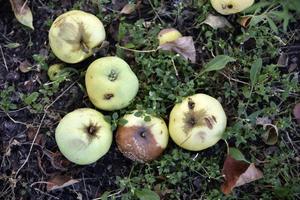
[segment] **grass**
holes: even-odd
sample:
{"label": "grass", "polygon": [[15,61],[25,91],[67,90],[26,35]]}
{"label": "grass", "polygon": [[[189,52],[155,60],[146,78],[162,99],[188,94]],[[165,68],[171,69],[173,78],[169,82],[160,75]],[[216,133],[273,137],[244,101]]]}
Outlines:
{"label": "grass", "polygon": [[[167,199],[295,199],[300,196],[299,185],[299,126],[293,118],[291,112],[295,103],[299,100],[300,89],[298,77],[299,71],[286,72],[284,68],[277,65],[281,47],[286,45],[290,45],[299,40],[299,33],[288,27],[293,27],[300,11],[291,6],[291,1],[275,1],[271,3],[259,4],[246,12],[256,20],[247,28],[242,28],[237,22],[240,14],[228,18],[234,26],[234,30],[213,29],[207,25],[201,23],[209,13],[217,14],[207,1],[192,1],[188,3],[184,1],[178,1],[178,7],[167,6],[162,8],[159,1],[150,1],[149,8],[143,17],[139,19],[121,16],[112,11],[105,15],[101,12],[95,13],[106,24],[111,24],[118,17],[119,23],[116,39],[109,47],[109,53],[114,54],[129,61],[133,71],[137,74],[140,81],[140,87],[138,95],[130,106],[120,111],[105,113],[112,123],[114,131],[119,120],[125,113],[134,109],[145,110],[149,113],[162,117],[167,121],[169,113],[175,103],[180,102],[183,97],[197,93],[206,93],[220,100],[228,116],[228,126],[224,135],[230,146],[235,146],[242,152],[248,160],[256,164],[263,172],[265,178],[235,189],[231,196],[224,196],[220,190],[220,186],[223,180],[221,172],[226,153],[226,146],[223,140],[211,148],[200,152],[189,152],[181,149],[171,142],[161,158],[149,164],[132,163],[130,174],[116,177],[116,190],[103,192],[102,199],[146,199],[147,195],[155,195],[150,191],[154,191]],[[60,79],[54,82],[43,83],[38,90],[30,94],[21,94],[22,103],[17,105],[10,101],[11,92],[16,89],[14,84],[8,84],[5,90],[1,92],[0,108],[6,112],[27,106],[32,113],[43,113],[45,106],[51,104],[57,95],[62,92],[69,81],[77,81],[84,91],[84,73],[86,68],[76,69],[77,73],[68,73],[68,79]],[[167,27],[175,27],[184,35],[193,35],[197,51],[197,64],[191,64],[175,53],[158,50],[153,52],[135,52],[120,48],[116,44],[128,48],[143,51],[156,49],[158,45],[157,35],[160,30]],[[266,145],[261,137],[267,131],[255,122],[259,117],[269,118],[279,130],[278,142],[274,145]],[[199,74],[203,66],[218,55],[228,55],[236,60],[221,70]],[[50,59],[34,53],[33,58],[35,64],[43,71],[47,70]],[[82,1],[78,1],[73,8],[80,9],[86,4]],[[107,5],[109,1],[100,1],[94,1],[100,7]],[[149,22],[151,26],[145,26]]]}

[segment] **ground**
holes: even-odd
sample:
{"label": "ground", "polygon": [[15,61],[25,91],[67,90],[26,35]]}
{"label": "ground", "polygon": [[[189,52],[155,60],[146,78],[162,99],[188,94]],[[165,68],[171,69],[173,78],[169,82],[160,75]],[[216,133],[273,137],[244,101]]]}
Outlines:
{"label": "ground", "polygon": [[[121,14],[120,10],[129,2],[125,1],[93,0],[89,1],[57,0],[49,1],[40,0],[27,2],[33,14],[34,31],[18,23],[14,16],[9,1],[2,1],[0,9],[0,143],[0,199],[101,199],[153,199],[153,191],[163,199],[295,199],[300,196],[299,185],[299,139],[300,127],[293,113],[293,108],[300,100],[299,72],[300,68],[300,13],[296,0],[284,1],[276,0],[272,2],[256,1],[256,6],[244,13],[225,16],[232,27],[214,29],[203,22],[209,14],[218,15],[207,0],[192,1],[178,0],[162,1],[152,0],[138,1],[136,10],[129,14]],[[54,138],[55,128],[63,116],[74,109],[84,107],[94,108],[85,91],[84,74],[89,64],[97,58],[114,54],[127,61],[138,76],[140,83],[140,88],[137,96],[129,107],[116,112],[103,112],[111,122],[114,131],[121,116],[134,109],[143,110],[161,117],[167,122],[172,107],[184,97],[197,93],[206,93],[218,99],[223,106],[228,118],[228,124],[222,140],[212,147],[199,152],[186,151],[175,145],[171,140],[165,152],[159,159],[148,164],[141,164],[132,161],[121,155],[114,141],[109,152],[96,163],[85,166],[74,165],[60,154]],[[50,48],[48,38],[48,31],[55,18],[65,12],[74,9],[80,9],[94,14],[105,24],[109,45],[81,63],[67,66],[69,69],[62,78],[50,82],[47,71],[50,65],[61,62],[55,57]],[[227,148],[225,140],[230,147],[238,148],[249,162],[253,163],[263,172],[264,178],[234,189],[227,197],[221,192],[220,187],[224,179],[222,175],[223,164],[226,157]],[[175,53],[160,50],[154,51],[158,45],[157,35],[162,28],[176,28],[185,36],[192,36],[196,49],[196,63],[193,64]],[[206,64],[218,55],[227,55],[235,59],[223,68],[205,73],[201,73]],[[55,182],[53,177],[58,177],[58,186],[70,180],[78,180],[74,184],[51,191],[49,182]],[[245,14],[252,17],[250,25],[244,28],[238,23]],[[273,126],[260,125],[262,120],[266,120]],[[273,142],[263,139],[268,133]]]}

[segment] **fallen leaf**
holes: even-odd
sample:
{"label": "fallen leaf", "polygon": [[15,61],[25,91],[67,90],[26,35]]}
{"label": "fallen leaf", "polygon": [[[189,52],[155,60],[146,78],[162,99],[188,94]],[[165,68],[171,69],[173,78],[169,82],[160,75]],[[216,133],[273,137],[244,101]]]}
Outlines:
{"label": "fallen leaf", "polygon": [[300,103],[297,103],[294,108],[293,110],[293,114],[298,123],[300,124]]}
{"label": "fallen leaf", "polygon": [[10,0],[11,5],[16,18],[20,23],[34,30],[33,23],[33,18],[32,13],[30,9],[27,4],[27,1],[24,2],[24,0]]}
{"label": "fallen leaf", "polygon": [[233,27],[228,21],[225,17],[221,16],[217,16],[210,14],[208,14],[207,18],[200,24],[206,24],[212,27],[213,29],[226,28],[226,27],[233,28]]}
{"label": "fallen leaf", "polygon": [[73,179],[69,176],[63,175],[57,175],[53,177],[47,182],[47,190],[48,192],[54,190],[63,188],[74,184],[79,182],[79,180]]}
{"label": "fallen leaf", "polygon": [[241,18],[239,22],[240,25],[245,28],[248,28],[252,17],[250,16],[245,16],[241,17]]}
{"label": "fallen leaf", "polygon": [[125,5],[120,12],[122,14],[127,14],[128,15],[132,13],[136,10],[136,4],[132,3],[129,3]]}
{"label": "fallen leaf", "polygon": [[19,66],[19,69],[22,73],[26,73],[32,70],[32,66],[26,59],[25,61],[21,62]]}
{"label": "fallen leaf", "polygon": [[168,51],[173,51],[179,54],[185,58],[186,60],[190,60],[193,63],[197,62],[196,61],[196,52],[193,40],[194,39],[190,36],[183,36],[185,37],[181,37],[176,40],[172,42],[169,42],[159,46],[160,49]]}
{"label": "fallen leaf", "polygon": [[276,125],[272,124],[272,120],[267,117],[263,117],[261,118],[257,118],[256,123],[258,125],[262,125],[264,130],[266,130],[266,131],[262,136],[263,142],[269,145],[273,145],[277,143],[278,139],[279,133],[278,129]]}
{"label": "fallen leaf", "polygon": [[258,117],[256,120],[256,125],[260,125],[271,124],[272,123],[271,119],[270,119],[267,117]]}
{"label": "fallen leaf", "polygon": [[230,193],[233,189],[234,188],[259,179],[263,177],[263,175],[261,171],[257,169],[253,163],[250,164],[244,161],[235,160],[234,158],[229,155],[228,155],[224,163],[223,170],[222,168],[222,173],[225,179],[225,181],[221,186],[221,191],[226,195]]}
{"label": "fallen leaf", "polygon": [[229,155],[236,160],[240,161],[244,161],[248,163],[248,162],[245,157],[239,149],[235,148],[229,148]]}
{"label": "fallen leaf", "polygon": [[17,48],[21,46],[21,44],[19,43],[9,43],[3,46],[10,49],[12,49]]}

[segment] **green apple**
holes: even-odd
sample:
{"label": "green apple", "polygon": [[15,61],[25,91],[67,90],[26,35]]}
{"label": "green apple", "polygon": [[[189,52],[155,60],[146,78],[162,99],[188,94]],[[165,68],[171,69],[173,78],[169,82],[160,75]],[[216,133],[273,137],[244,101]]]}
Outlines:
{"label": "green apple", "polygon": [[51,27],[49,33],[49,40],[50,46],[54,54],[61,60],[68,63],[77,63],[85,59],[93,54],[93,49],[100,46],[103,41],[104,41],[106,36],[104,27],[101,21],[95,16],[89,13],[82,11],[77,10],[73,10],[65,13],[56,18]]}
{"label": "green apple", "polygon": [[175,41],[176,40],[181,37],[182,37],[182,34],[177,30],[173,28],[166,28],[168,29],[164,29],[160,31],[158,35],[159,45],[162,45],[166,43]]}
{"label": "green apple", "polygon": [[99,159],[108,152],[112,142],[112,136],[111,125],[105,120],[103,115],[99,112],[93,109],[87,108],[81,108],[73,111],[64,116],[57,126],[55,133],[55,139],[60,150],[65,157],[71,161],[77,164],[82,165],[91,164]]}
{"label": "green apple", "polygon": [[118,57],[104,57],[99,59],[98,59],[91,63],[87,70],[85,78],[87,92],[90,100],[98,108],[104,110],[116,110],[121,109],[128,106],[134,98],[138,92],[139,84],[138,79],[130,67],[125,61]]}
{"label": "green apple", "polygon": [[217,143],[222,137],[222,135],[226,128],[227,120],[225,113],[219,101],[212,97],[208,95],[204,94],[195,94],[195,95],[187,97],[182,102],[175,105],[170,114],[169,121],[169,132],[171,137],[175,143],[185,149],[193,151],[199,151],[207,148]]}
{"label": "green apple", "polygon": [[51,81],[55,81],[61,74],[62,71],[64,67],[64,64],[60,63],[61,64],[54,64],[49,67],[47,72],[48,76]]}
{"label": "green apple", "polygon": [[211,0],[211,3],[214,9],[221,14],[226,15],[237,13],[242,11],[246,9],[251,6],[254,2],[254,0]]}
{"label": "green apple", "polygon": [[[163,119],[159,118],[146,114],[140,116],[136,116],[136,110],[134,113],[126,115],[122,118],[128,122],[126,124],[118,127],[116,135],[116,140],[119,150],[127,157],[135,161],[144,162],[148,162],[153,160],[159,157],[167,146],[169,136],[167,127]],[[149,118],[145,122],[145,117]]]}

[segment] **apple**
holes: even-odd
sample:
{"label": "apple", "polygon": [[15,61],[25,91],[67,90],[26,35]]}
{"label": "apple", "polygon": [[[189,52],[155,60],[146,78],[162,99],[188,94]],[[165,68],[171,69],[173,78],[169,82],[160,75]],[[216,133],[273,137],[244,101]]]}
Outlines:
{"label": "apple", "polygon": [[210,147],[215,144],[221,139],[226,127],[227,121],[226,115],[221,104],[214,98],[208,95],[204,94],[195,94],[184,99],[182,102],[175,105],[170,114],[169,121],[169,132],[171,137],[176,144],[185,149],[193,151],[199,151]]}
{"label": "apple", "polygon": [[226,15],[237,13],[242,11],[246,9],[251,6],[254,2],[254,0],[211,0],[211,3],[214,9],[221,14]]}
{"label": "apple", "polygon": [[85,80],[87,92],[90,100],[97,108],[110,111],[115,110],[121,109],[128,106],[134,98],[138,92],[139,84],[138,79],[127,63],[123,59],[116,57],[111,56],[109,57],[105,57],[95,60],[88,68],[85,76]]}
{"label": "apple", "polygon": [[60,63],[61,64],[54,64],[49,67],[47,72],[48,76],[51,81],[55,81],[61,73],[64,67],[64,64]]}
{"label": "apple", "polygon": [[73,111],[64,116],[59,123],[56,129],[55,134],[55,139],[60,150],[63,155],[69,160],[77,164],[82,165],[91,164],[99,159],[108,152],[112,142],[112,134],[111,125],[105,120],[103,115],[99,112],[93,109],[89,108],[81,108]]}
{"label": "apple", "polygon": [[[135,112],[134,113],[126,115],[122,118],[128,122],[124,125],[120,125],[117,130],[116,137],[117,146],[123,155],[135,161],[142,162],[148,162],[158,158],[162,154],[164,150],[167,146],[169,137],[168,130],[166,124],[163,119],[159,118],[146,114],[140,116],[136,116]],[[145,121],[144,118],[146,116],[152,120],[149,121]]]}
{"label": "apple", "polygon": [[158,35],[159,45],[162,45],[166,43],[175,41],[176,40],[181,37],[182,37],[182,34],[177,30],[173,28],[166,28],[168,29],[164,29],[160,31]]}
{"label": "apple", "polygon": [[68,63],[77,63],[85,59],[93,54],[93,49],[101,45],[101,43],[105,40],[105,36],[106,36],[104,27],[101,21],[95,16],[89,13],[82,11],[77,10],[73,10],[63,14],[56,18],[51,27],[49,33],[49,40],[50,46],[54,54],[61,60]]}

